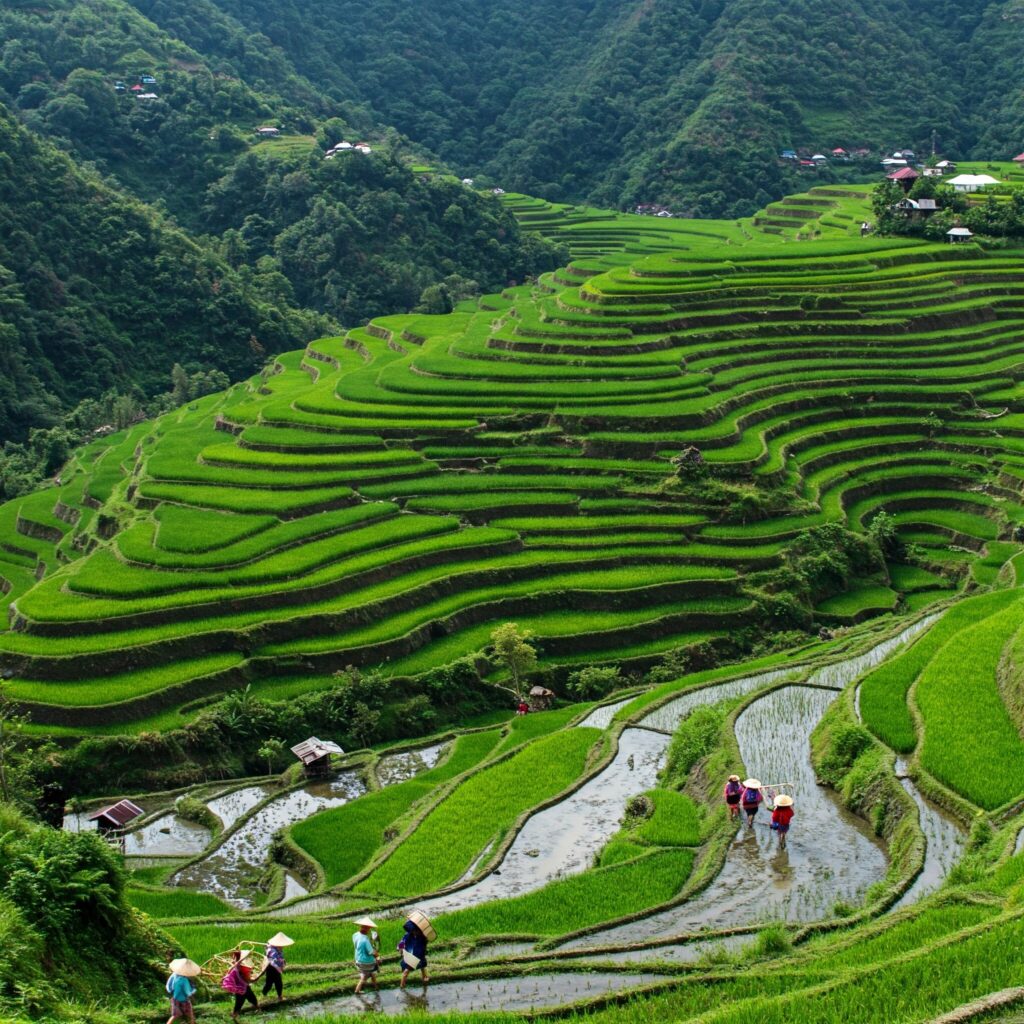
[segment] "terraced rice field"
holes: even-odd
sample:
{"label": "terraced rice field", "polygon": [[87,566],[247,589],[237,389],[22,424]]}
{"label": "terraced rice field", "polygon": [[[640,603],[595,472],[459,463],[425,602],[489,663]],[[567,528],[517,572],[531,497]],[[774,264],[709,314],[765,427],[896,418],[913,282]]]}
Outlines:
{"label": "terraced rice field", "polygon": [[[966,847],[966,823],[999,799],[993,788],[940,811],[928,796],[942,799],[940,780],[962,793],[977,783],[968,742],[946,763],[927,754],[932,733],[949,746],[945,720],[931,712],[928,681],[951,677],[956,660],[1021,649],[1017,642],[1024,606],[1020,591],[1006,590],[964,601],[901,629],[859,626],[843,641],[761,659],[745,677],[738,668],[697,674],[607,704],[607,711],[562,709],[440,740],[415,753],[377,750],[361,772],[384,786],[294,823],[289,835],[323,869],[312,895],[238,914],[213,897],[160,885],[160,869],[142,868],[130,894],[138,906],[162,920],[186,950],[198,959],[282,927],[291,937],[285,1016],[325,1021],[371,1010],[395,1013],[411,1006],[494,1021],[510,1010],[578,1004],[582,1013],[617,1024],[639,1020],[775,1019],[924,1021],[1009,983],[1021,965],[1019,891],[1024,865],[1017,843],[1021,805],[996,807],[985,862],[957,875],[954,866]],[[925,742],[904,780],[906,827],[898,844],[888,845],[816,783],[807,732],[826,709],[840,707],[860,685],[862,713],[871,724],[870,689],[897,667],[896,690],[921,711]],[[655,787],[639,817],[594,816],[589,794],[613,790],[619,801],[650,786],[649,753],[687,743],[709,709],[730,708],[710,752],[713,781],[731,768],[791,779],[799,814],[785,854],[772,834],[730,826],[715,789],[707,790],[703,764],[686,774],[682,789]],[[412,896],[428,908],[441,936],[431,949],[432,987],[401,996],[393,948]],[[361,1001],[351,996],[349,920],[368,911],[379,922],[384,961],[382,997]],[[281,795],[254,804],[242,791],[206,799],[230,817],[237,836],[268,806],[283,805]],[[600,830],[599,855],[590,863],[574,863],[560,836]],[[879,1018],[861,1010],[864,985],[901,1014]],[[973,713],[971,736],[999,717],[979,700]],[[992,642],[978,645],[969,624],[981,622]],[[1024,747],[1019,738],[1001,756],[1020,757]],[[997,951],[998,968],[978,967]],[[600,751],[617,744],[621,753],[611,759]],[[548,878],[558,862],[572,867]],[[919,842],[919,859],[905,857]]]}
{"label": "terraced rice field", "polygon": [[[0,665],[39,728],[127,729],[247,682],[278,687],[300,672],[307,689],[349,664],[411,675],[486,647],[493,626],[513,618],[536,631],[543,665],[557,669],[591,661],[648,664],[668,649],[726,639],[752,618],[748,575],[779,565],[799,531],[833,521],[863,532],[883,510],[914,549],[916,565],[869,578],[819,604],[818,622],[837,626],[929,603],[967,571],[989,584],[1016,549],[1008,538],[1024,514],[1024,418],[1017,388],[1024,306],[1018,253],[850,237],[844,228],[801,243],[756,224],[662,220],[566,209],[511,195],[506,199],[525,224],[567,240],[576,257],[568,268],[449,316],[392,316],[280,357],[258,378],[85,448],[52,488],[0,508],[0,569],[11,628],[0,635]],[[694,445],[727,496],[722,501],[678,483],[672,458]],[[851,212],[862,195],[793,197],[793,210]],[[788,509],[749,512],[743,490],[787,496]]]}
{"label": "terraced rice field", "polygon": [[[642,668],[678,646],[725,647],[744,631],[772,632],[761,587],[767,571],[789,567],[807,530],[834,523],[863,535],[884,511],[910,552],[817,602],[814,625],[839,627],[836,637],[618,693],[603,708],[584,703],[422,740],[423,747],[359,751],[328,784],[258,778],[191,790],[225,826],[219,835],[179,820],[168,796],[154,796],[128,844],[132,897],[198,961],[239,941],[291,934],[285,1016],[326,1020],[368,1010],[472,1011],[487,1024],[509,1011],[577,1003],[589,1021],[926,1021],[1021,977],[1024,757],[1017,703],[1024,617],[1013,528],[1024,519],[1024,408],[1020,396],[1024,302],[1020,253],[857,238],[863,196],[817,189],[740,224],[629,217],[506,197],[523,222],[570,245],[571,266],[446,317],[392,316],[278,358],[257,378],[82,449],[51,488],[0,507],[0,570],[10,627],[0,635],[0,666],[39,730],[61,735],[173,727],[206,698],[245,685],[276,699],[332,684],[331,671],[352,664],[410,676],[487,648],[492,628],[511,619],[535,632],[541,663],[558,680],[571,668],[603,662]],[[787,852],[766,828],[738,832],[720,803],[720,785],[729,772],[758,771],[795,790],[797,816]],[[437,985],[416,998],[397,994],[394,949],[408,906],[423,901],[441,935],[430,954]],[[351,1000],[349,920],[365,912],[379,920],[387,988],[379,1004]],[[672,458],[697,446],[709,475],[681,481]]]}

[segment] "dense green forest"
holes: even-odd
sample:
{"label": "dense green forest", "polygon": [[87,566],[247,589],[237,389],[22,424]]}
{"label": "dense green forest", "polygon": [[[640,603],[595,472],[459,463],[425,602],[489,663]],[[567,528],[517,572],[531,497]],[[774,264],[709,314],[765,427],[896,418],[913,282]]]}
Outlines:
{"label": "dense green forest", "polygon": [[[821,0],[799,0],[781,7],[768,1],[689,0],[683,3],[594,0],[530,4],[385,0],[371,6],[349,1],[222,0],[216,7],[243,33],[257,32],[273,42],[324,95],[355,102],[467,172],[487,172],[504,186],[557,199],[586,199],[619,206],[638,201],[667,201],[695,215],[745,215],[794,184],[775,159],[780,146],[930,147],[932,137],[949,156],[1012,156],[1024,141],[1017,55],[1019,0],[966,7],[943,0],[858,0],[841,8]],[[192,46],[208,45],[208,35],[187,25],[193,0],[136,0],[136,7],[162,23],[174,23]]]}

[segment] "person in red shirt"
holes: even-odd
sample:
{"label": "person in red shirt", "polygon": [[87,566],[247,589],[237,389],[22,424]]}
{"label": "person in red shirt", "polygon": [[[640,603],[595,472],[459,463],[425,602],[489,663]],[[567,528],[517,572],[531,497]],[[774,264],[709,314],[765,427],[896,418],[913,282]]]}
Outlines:
{"label": "person in red shirt", "polygon": [[786,847],[786,836],[789,830],[791,821],[794,815],[793,804],[793,797],[783,794],[776,797],[772,814],[771,828],[779,833],[781,849]]}

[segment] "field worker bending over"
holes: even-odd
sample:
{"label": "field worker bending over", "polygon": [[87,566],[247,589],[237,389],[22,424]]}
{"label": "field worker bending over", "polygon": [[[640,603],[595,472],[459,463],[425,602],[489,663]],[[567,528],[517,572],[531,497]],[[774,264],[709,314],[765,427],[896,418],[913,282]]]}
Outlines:
{"label": "field worker bending over", "polygon": [[367,979],[371,981],[375,990],[378,990],[377,975],[380,964],[380,957],[371,940],[370,931],[378,926],[369,917],[363,917],[355,921],[359,931],[353,934],[353,939],[356,970],[359,972],[359,980],[355,990],[355,994],[360,994]]}
{"label": "field worker bending over", "polygon": [[755,817],[764,798],[761,791],[762,783],[757,778],[748,778],[742,782],[743,789],[741,800],[743,811],[747,817],[748,828],[752,829]]}
{"label": "field worker bending over", "polygon": [[740,810],[740,804],[743,788],[738,775],[732,774],[729,778],[724,788],[723,796],[726,804],[729,810],[730,818],[735,819],[739,816]]}
{"label": "field worker bending over", "polygon": [[783,793],[775,799],[772,817],[771,828],[779,833],[780,845],[783,850],[786,846],[786,837],[794,814],[793,807],[793,798]]}

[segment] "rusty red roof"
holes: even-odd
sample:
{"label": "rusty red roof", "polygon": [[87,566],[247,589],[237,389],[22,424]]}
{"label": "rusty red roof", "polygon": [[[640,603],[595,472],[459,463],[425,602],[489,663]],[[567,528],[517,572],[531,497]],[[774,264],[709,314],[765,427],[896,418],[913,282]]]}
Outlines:
{"label": "rusty red roof", "polygon": [[88,820],[94,820],[105,819],[117,827],[122,827],[144,814],[143,809],[129,800],[125,799],[115,804],[101,809],[89,815]]}

